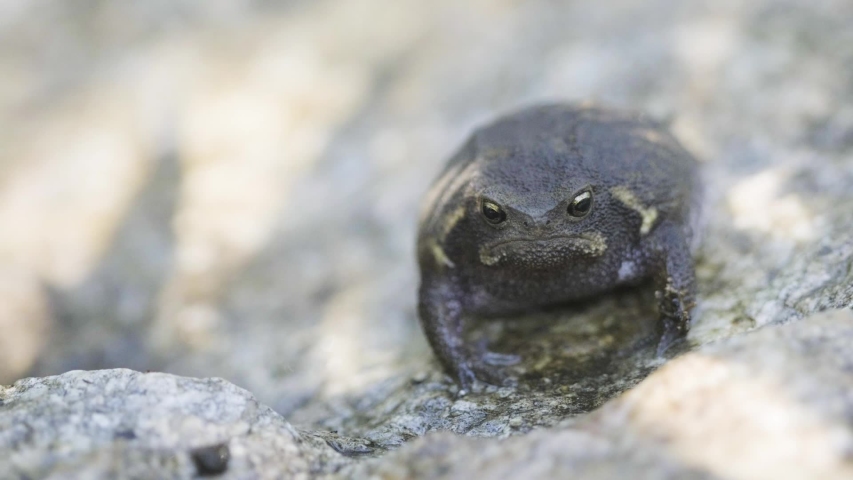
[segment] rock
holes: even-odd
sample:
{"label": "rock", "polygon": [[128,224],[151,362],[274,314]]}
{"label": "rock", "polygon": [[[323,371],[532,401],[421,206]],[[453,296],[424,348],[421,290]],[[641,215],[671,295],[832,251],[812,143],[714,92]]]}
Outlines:
{"label": "rock", "polygon": [[[258,402],[247,392],[219,379],[193,379],[158,373],[142,373],[126,370],[76,371],[53,377],[26,379],[0,391],[0,470],[15,476],[39,477],[68,475],[77,478],[184,478],[225,474],[227,478],[306,478],[313,476],[450,479],[459,478],[718,478],[751,479],[806,478],[841,479],[853,476],[853,422],[848,415],[853,406],[853,311],[837,309],[785,326],[775,326],[709,345],[675,359],[629,391],[590,414],[554,428],[538,430],[501,441],[442,433],[432,433],[380,458],[370,444],[336,436],[297,431],[280,416]],[[451,418],[461,417],[482,406],[460,399],[447,407]],[[515,416],[509,424],[519,427]]]}
{"label": "rock", "polygon": [[463,437],[444,433],[428,435],[380,459],[352,467],[351,473],[356,477],[452,479],[479,478],[709,478],[756,479],[801,478],[841,479],[853,477],[853,420],[849,414],[853,404],[853,310],[840,310],[824,313],[790,325],[773,327],[706,346],[672,361],[631,390],[588,415],[577,418],[570,426],[543,430],[501,441]]}
{"label": "rock", "polygon": [[74,371],[58,376],[20,380],[10,387],[0,387],[0,470],[3,478],[164,478],[186,478],[226,473],[228,478],[307,478],[327,449],[302,440],[294,428],[271,409],[258,403],[251,394],[221,379],[194,379],[159,373],[144,373],[117,369],[88,372]]}

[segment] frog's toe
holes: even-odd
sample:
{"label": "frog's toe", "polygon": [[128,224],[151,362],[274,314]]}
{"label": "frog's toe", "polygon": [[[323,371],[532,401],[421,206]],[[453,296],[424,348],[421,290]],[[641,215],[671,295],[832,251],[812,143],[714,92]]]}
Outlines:
{"label": "frog's toe", "polygon": [[456,380],[461,390],[460,395],[463,392],[470,392],[474,387],[478,379],[474,371],[466,361],[458,366],[455,373]]}
{"label": "frog's toe", "polygon": [[474,391],[480,391],[484,385],[504,386],[507,382],[508,378],[500,367],[490,365],[481,360],[470,360],[460,364],[456,369],[455,374],[455,379],[460,388],[462,394]]}
{"label": "frog's toe", "polygon": [[663,357],[668,350],[675,345],[684,341],[689,326],[690,318],[686,311],[681,307],[681,303],[679,302],[673,312],[669,312],[662,317],[663,329],[656,353],[658,357]]}
{"label": "frog's toe", "polygon": [[680,339],[681,336],[676,328],[665,325],[664,330],[658,343],[656,354],[659,357],[663,357],[669,348]]}
{"label": "frog's toe", "polygon": [[489,365],[498,366],[510,366],[518,364],[521,360],[521,356],[514,354],[508,354],[495,352],[487,350],[481,351],[481,357],[483,362]]}
{"label": "frog's toe", "polygon": [[513,354],[494,352],[488,349],[486,340],[482,339],[474,344],[472,349],[474,355],[486,364],[497,366],[511,366],[517,364],[521,361],[521,356]]}
{"label": "frog's toe", "polygon": [[476,362],[472,362],[471,367],[478,380],[484,383],[496,386],[504,386],[509,378],[501,366],[492,365],[483,360]]}

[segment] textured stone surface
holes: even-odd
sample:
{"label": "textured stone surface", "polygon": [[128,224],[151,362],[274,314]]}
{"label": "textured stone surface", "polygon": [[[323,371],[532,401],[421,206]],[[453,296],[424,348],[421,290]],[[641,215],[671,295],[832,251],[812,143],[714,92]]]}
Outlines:
{"label": "textured stone surface", "polygon": [[[0,3],[0,383],[80,369],[127,367],[197,377],[218,376],[247,389],[293,424],[309,447],[304,461],[332,472],[342,461],[365,460],[357,468],[434,474],[440,452],[483,452],[509,462],[516,457],[495,440],[459,438],[450,433],[414,440],[435,430],[503,439],[545,462],[560,448],[548,440],[550,432],[580,446],[601,427],[598,455],[567,449],[556,468],[583,469],[588,476],[616,474],[631,465],[653,477],[685,473],[742,476],[752,472],[718,470],[720,458],[750,450],[676,449],[662,437],[680,438],[678,445],[697,445],[722,432],[711,430],[692,440],[687,432],[664,430],[656,441],[649,423],[635,423],[625,441],[612,438],[622,417],[612,403],[588,415],[665,364],[652,356],[656,314],[650,289],[629,290],[578,305],[475,325],[472,336],[488,339],[495,351],[520,353],[524,361],[513,369],[518,388],[491,389],[461,398],[436,368],[416,323],[414,237],[419,199],[447,156],[475,125],[518,105],[547,100],[592,100],[669,119],[676,134],[704,163],[707,226],[696,258],[700,293],[692,331],[677,353],[699,350],[701,357],[683,357],[659,373],[698,368],[744,386],[766,376],[775,350],[715,367],[709,344],[765,327],[795,325],[816,311],[853,306],[853,53],[853,4],[845,0],[783,0],[684,2],[665,0],[482,2],[383,0],[263,2],[194,1],[106,2],[45,1]],[[824,468],[845,472],[837,453],[847,434],[823,436],[825,417],[842,426],[845,351],[809,364],[809,370],[836,369],[838,390],[812,388],[813,394],[792,399],[759,380],[755,392],[787,426],[825,447]],[[675,401],[704,386],[664,382],[657,375],[615,403],[633,412],[634,393]],[[94,450],[61,468],[109,468],[111,454]],[[798,362],[779,362],[777,374],[808,386]],[[728,401],[740,402],[739,390],[710,383]],[[116,442],[123,459],[146,455]],[[803,459],[793,473],[821,469]],[[176,468],[190,468],[189,453],[180,453]],[[31,464],[50,469],[50,459],[33,459]],[[469,467],[451,464],[447,476]]]}
{"label": "textured stone surface", "polygon": [[821,314],[794,324],[766,329],[706,346],[672,361],[633,389],[589,415],[556,428],[537,431],[500,442],[454,436],[445,433],[429,435],[381,459],[354,467],[358,476],[374,474],[384,478],[700,478],[774,479],[783,478],[850,478],[853,473],[853,420],[849,414],[853,405],[853,313],[849,309]]}
{"label": "textured stone surface", "polygon": [[[187,478],[207,472],[211,464],[227,478],[308,478],[315,475],[346,478],[626,478],[728,478],[758,479],[801,478],[844,479],[853,475],[853,352],[853,310],[833,310],[785,326],[776,326],[707,345],[673,360],[634,388],[590,414],[562,422],[559,426],[501,440],[455,435],[449,432],[432,433],[378,459],[370,444],[352,442],[330,433],[297,432],[284,418],[259,403],[247,392],[219,379],[197,379],[119,369],[93,372],[73,371],[60,376],[28,379],[0,389],[0,467],[9,477],[140,478]],[[449,415],[448,428],[476,408],[477,401],[460,401],[444,408]],[[228,462],[217,462],[226,449]]]}
{"label": "textured stone surface", "polygon": [[57,479],[69,475],[75,478],[188,478],[200,473],[192,457],[196,450],[225,444],[230,454],[226,470],[233,478],[299,476],[305,478],[316,467],[310,464],[317,456],[286,421],[267,407],[259,404],[248,392],[220,379],[193,379],[158,373],[143,373],[120,369],[90,372],[74,371],[58,376],[22,380],[9,387],[0,387],[0,465],[3,478],[43,478],[54,474]]}

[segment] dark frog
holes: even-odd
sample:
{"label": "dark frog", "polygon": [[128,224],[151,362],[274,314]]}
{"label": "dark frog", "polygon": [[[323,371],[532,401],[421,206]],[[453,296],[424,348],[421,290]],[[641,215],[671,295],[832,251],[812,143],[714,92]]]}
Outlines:
{"label": "dark frog", "polygon": [[449,162],[426,196],[418,237],[418,257],[421,273],[418,316],[437,358],[465,389],[476,380],[501,384],[500,364],[512,363],[512,356],[495,354],[464,342],[463,319],[469,315],[501,315],[597,295],[621,285],[652,281],[656,286],[663,332],[658,348],[659,354],[688,330],[695,294],[695,280],[690,247],[699,194],[698,164],[661,125],[634,113],[565,105],[549,105],[520,110],[477,130]]}

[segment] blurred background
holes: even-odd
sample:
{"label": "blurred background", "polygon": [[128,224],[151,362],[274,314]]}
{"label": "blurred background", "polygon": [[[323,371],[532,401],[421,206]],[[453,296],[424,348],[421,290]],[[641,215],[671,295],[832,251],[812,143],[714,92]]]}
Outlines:
{"label": "blurred background", "polygon": [[[824,192],[850,187],[853,140],[853,3],[846,0],[576,1],[255,0],[0,0],[0,383],[75,369],[122,367],[229,379],[286,415],[318,395],[334,396],[428,363],[430,356],[416,321],[414,242],[419,200],[447,158],[475,126],[513,107],[551,100],[588,101],[644,111],[669,122],[681,141],[708,165],[711,198],[729,227],[759,233],[779,248],[765,257],[783,266],[791,246],[821,239],[832,220],[811,214],[809,196],[788,198],[780,186],[797,178]],[[706,296],[722,310],[739,301],[756,311],[751,321],[762,324],[760,307],[749,304],[763,279],[736,301],[708,286],[725,261],[714,255],[703,274]],[[793,174],[816,160],[835,167],[805,178]],[[696,333],[716,336],[732,316]],[[730,269],[727,277],[749,285],[749,276]]]}

